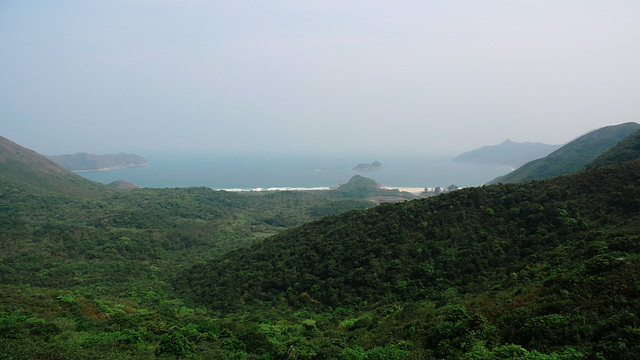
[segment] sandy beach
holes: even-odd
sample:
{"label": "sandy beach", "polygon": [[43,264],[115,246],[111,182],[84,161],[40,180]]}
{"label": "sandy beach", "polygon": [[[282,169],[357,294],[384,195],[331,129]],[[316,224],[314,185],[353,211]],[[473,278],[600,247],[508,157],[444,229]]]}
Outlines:
{"label": "sandy beach", "polygon": [[383,186],[380,188],[384,189],[388,189],[391,190],[396,189],[402,192],[408,192],[417,195],[423,192],[424,192],[424,188],[401,187],[395,187]]}

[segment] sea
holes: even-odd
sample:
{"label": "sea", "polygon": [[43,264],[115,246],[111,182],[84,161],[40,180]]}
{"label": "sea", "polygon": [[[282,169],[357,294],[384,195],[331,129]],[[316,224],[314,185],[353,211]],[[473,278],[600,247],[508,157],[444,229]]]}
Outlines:
{"label": "sea", "polygon": [[[505,166],[471,164],[455,162],[448,156],[380,156],[373,158],[358,156],[282,155],[278,156],[258,155],[175,154],[158,154],[145,156],[151,165],[144,167],[134,167],[104,171],[79,172],[83,177],[105,184],[118,180],[124,180],[142,187],[159,188],[168,188],[201,186],[219,190],[242,191],[293,190],[307,190],[331,188],[347,182],[355,175],[360,175],[374,180],[383,186],[408,188],[445,187],[453,184],[459,187],[480,186],[497,177],[505,174],[512,170]],[[358,171],[351,169],[361,163],[370,163],[377,161],[383,165],[383,169],[370,171]]]}

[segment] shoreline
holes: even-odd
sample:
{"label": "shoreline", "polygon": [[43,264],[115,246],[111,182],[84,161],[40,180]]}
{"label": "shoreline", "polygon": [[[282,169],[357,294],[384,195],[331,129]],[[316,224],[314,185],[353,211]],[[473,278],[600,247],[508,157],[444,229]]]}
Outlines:
{"label": "shoreline", "polygon": [[226,191],[233,192],[255,192],[278,191],[310,191],[331,190],[337,187],[270,187],[266,188],[258,187],[254,188],[247,189],[239,188],[215,189],[216,190]]}
{"label": "shoreline", "polygon": [[[271,187],[241,188],[211,188],[218,191],[241,192],[257,192],[280,191],[321,191],[332,190],[338,188],[338,186],[330,187],[322,186],[317,187]],[[419,187],[402,187],[384,186],[380,186],[380,189],[385,190],[398,190],[401,192],[406,192],[410,193],[414,195],[418,195],[425,192],[425,188]]]}
{"label": "shoreline", "polygon": [[383,186],[379,187],[382,189],[389,190],[398,190],[402,192],[407,192],[416,195],[418,195],[426,191],[424,187],[419,188],[417,187],[401,187]]}
{"label": "shoreline", "polygon": [[69,170],[75,173],[94,172],[100,172],[105,171],[118,170],[127,168],[140,167],[147,167],[151,165],[147,163],[148,164],[132,165],[122,165],[97,169],[87,169],[73,170]]}

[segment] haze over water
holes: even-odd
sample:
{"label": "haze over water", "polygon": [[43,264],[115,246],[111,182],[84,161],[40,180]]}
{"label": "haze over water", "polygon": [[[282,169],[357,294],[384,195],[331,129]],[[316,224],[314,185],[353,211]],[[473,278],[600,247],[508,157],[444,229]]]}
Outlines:
{"label": "haze over water", "polygon": [[164,152],[353,154],[357,153],[432,154],[437,151],[462,152],[506,140],[563,144],[586,132],[609,125],[638,120],[640,84],[640,20],[639,0],[600,1],[571,0],[505,1],[392,1],[272,0],[256,1],[146,0],[38,1],[0,0],[0,135],[45,155],[57,155],[84,152],[99,154]]}

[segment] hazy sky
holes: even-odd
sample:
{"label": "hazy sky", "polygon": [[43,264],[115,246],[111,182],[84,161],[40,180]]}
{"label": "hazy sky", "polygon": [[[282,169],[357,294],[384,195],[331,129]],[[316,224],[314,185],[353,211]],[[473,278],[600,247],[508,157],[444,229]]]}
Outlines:
{"label": "hazy sky", "polygon": [[640,1],[538,0],[523,1],[387,0],[201,0],[66,0],[48,1],[0,0],[0,135],[47,155],[86,151],[96,153],[178,151],[287,153],[405,153],[461,152],[510,140],[562,144],[594,128],[640,119]]}

